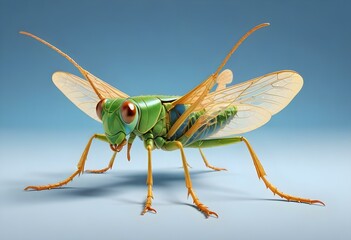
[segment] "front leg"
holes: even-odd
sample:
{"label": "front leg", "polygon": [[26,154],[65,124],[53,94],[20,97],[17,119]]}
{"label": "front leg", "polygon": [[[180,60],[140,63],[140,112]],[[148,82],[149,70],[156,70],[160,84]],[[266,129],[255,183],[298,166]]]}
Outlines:
{"label": "front leg", "polygon": [[[106,136],[103,134],[94,134],[89,140],[77,165],[77,169],[72,175],[65,179],[59,182],[53,184],[49,184],[40,186],[29,186],[24,189],[25,190],[31,190],[29,189],[36,190],[49,190],[53,188],[57,188],[62,186],[65,185],[71,181],[77,176],[84,172],[84,168],[88,154],[90,147],[92,143],[93,139],[96,139],[107,142]],[[115,153],[112,158],[113,160],[115,156]]]}
{"label": "front leg", "polygon": [[150,211],[156,213],[158,212],[153,208],[151,207],[152,203],[153,195],[152,188],[153,184],[152,167],[152,156],[151,158],[152,149],[154,148],[153,141],[152,139],[149,139],[145,141],[145,145],[148,152],[148,168],[147,179],[146,183],[148,188],[147,196],[146,198],[145,205],[144,209],[141,214],[143,215],[148,212]]}
{"label": "front leg", "polygon": [[128,138],[127,153],[127,158],[129,162],[131,158],[130,156],[130,152],[132,145],[133,142],[136,137],[136,135],[132,132],[130,135],[129,140]]}

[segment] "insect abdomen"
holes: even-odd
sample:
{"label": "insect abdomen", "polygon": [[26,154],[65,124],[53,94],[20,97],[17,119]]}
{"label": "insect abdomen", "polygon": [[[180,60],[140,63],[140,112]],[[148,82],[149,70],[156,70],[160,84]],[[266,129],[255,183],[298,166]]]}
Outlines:
{"label": "insect abdomen", "polygon": [[[207,124],[202,126],[189,138],[185,137],[184,135],[198,119],[201,116],[206,112],[204,110],[192,113],[188,118],[181,126],[174,135],[171,140],[178,140],[182,142],[185,146],[190,144],[197,140],[204,139],[217,132],[233,119],[237,112],[236,106],[232,106],[222,111],[214,118],[210,120]],[[176,120],[188,107],[184,105],[178,105],[170,111],[170,119],[172,125]]]}

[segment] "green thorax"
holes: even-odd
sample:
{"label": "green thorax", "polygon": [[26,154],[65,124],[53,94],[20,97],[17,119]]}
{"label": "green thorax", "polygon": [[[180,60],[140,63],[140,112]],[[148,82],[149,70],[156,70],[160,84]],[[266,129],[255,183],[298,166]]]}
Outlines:
{"label": "green thorax", "polygon": [[[104,101],[102,112],[102,121],[106,136],[111,144],[119,144],[131,133],[141,137],[142,139],[147,138],[152,134],[151,138],[162,136],[160,137],[166,136],[168,123],[166,107],[163,105],[173,101],[178,97],[168,96],[160,96],[157,95],[153,96],[139,96],[123,99],[119,98],[113,99],[105,99]],[[132,122],[128,123],[123,120],[121,109],[125,102],[131,102],[136,108],[137,112]]]}
{"label": "green thorax", "polygon": [[135,129],[134,128],[134,133],[139,136],[151,131],[154,136],[162,136],[166,135],[167,131],[166,127],[167,123],[166,118],[166,110],[163,104],[164,99],[171,101],[175,99],[174,97],[160,96],[140,96],[138,97],[132,97],[128,99],[132,100],[137,105],[139,113],[140,118],[138,123]]}

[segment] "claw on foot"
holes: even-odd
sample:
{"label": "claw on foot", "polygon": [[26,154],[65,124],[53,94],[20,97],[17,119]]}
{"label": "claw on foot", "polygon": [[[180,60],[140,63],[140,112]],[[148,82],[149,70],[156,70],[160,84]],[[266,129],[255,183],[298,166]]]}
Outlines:
{"label": "claw on foot", "polygon": [[217,213],[213,211],[210,210],[207,206],[200,202],[200,201],[197,197],[192,188],[188,188],[188,196],[190,195],[192,198],[194,203],[200,211],[204,213],[205,217],[207,218],[212,215],[213,216],[218,218],[219,217]]}
{"label": "claw on foot", "polygon": [[212,215],[216,217],[217,219],[219,217],[217,213],[212,211],[209,211],[205,213],[206,217],[207,218]]}
{"label": "claw on foot", "polygon": [[323,206],[325,206],[325,203],[319,200],[315,200],[303,201],[305,199],[301,200],[288,199],[286,200],[300,203],[313,204],[319,204]]}
{"label": "claw on foot", "polygon": [[142,215],[143,215],[148,212],[153,212],[155,214],[158,212],[153,208],[149,207],[145,207],[141,214]]}
{"label": "claw on foot", "polygon": [[323,202],[319,200],[313,200],[312,199],[311,204],[315,204],[318,203],[324,206],[325,206],[324,202]]}
{"label": "claw on foot", "polygon": [[220,168],[209,165],[208,167],[207,165],[207,167],[212,169],[216,171],[229,171],[225,168]]}
{"label": "claw on foot", "polygon": [[28,187],[24,188],[25,191],[32,190],[38,190],[40,189],[36,186],[26,186]]}
{"label": "claw on foot", "polygon": [[210,211],[207,206],[203,205],[204,204],[200,204],[197,206],[200,211],[203,212],[206,218],[210,217],[211,215],[217,218],[219,217],[217,213],[213,211]]}
{"label": "claw on foot", "polygon": [[37,191],[46,190],[51,190],[53,188],[57,188],[54,186],[27,186],[27,187],[23,189],[26,191],[33,190]]}

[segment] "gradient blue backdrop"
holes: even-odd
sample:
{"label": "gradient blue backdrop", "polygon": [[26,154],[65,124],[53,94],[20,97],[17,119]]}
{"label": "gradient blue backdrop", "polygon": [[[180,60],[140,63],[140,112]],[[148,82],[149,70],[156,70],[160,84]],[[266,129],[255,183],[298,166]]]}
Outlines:
{"label": "gradient blue backdrop", "polygon": [[[46,220],[59,216],[55,223],[69,232],[56,235],[60,239],[78,236],[73,230],[66,230],[70,225],[82,232],[86,225],[91,226],[97,223],[87,215],[82,220],[74,217],[81,214],[80,205],[75,205],[59,191],[51,193],[19,193],[25,185],[56,181],[68,175],[72,169],[90,134],[102,131],[102,127],[71,104],[52,83],[51,76],[55,71],[65,71],[79,74],[73,66],[57,53],[30,38],[19,34],[20,30],[30,32],[41,37],[66,52],[85,68],[114,86],[130,95],[160,94],[181,95],[199,83],[214,71],[236,41],[253,26],[268,21],[272,25],[255,33],[239,48],[227,65],[234,73],[234,84],[277,70],[291,69],[300,73],[304,79],[304,87],[290,105],[261,129],[248,134],[271,169],[278,163],[284,165],[275,171],[277,185],[289,184],[282,179],[289,176],[292,183],[288,186],[298,194],[305,187],[307,198],[311,195],[306,189],[315,189],[317,197],[331,198],[329,208],[311,208],[273,202],[271,209],[291,209],[299,212],[284,212],[289,225],[283,227],[278,220],[266,221],[262,226],[279,224],[283,235],[296,233],[306,225],[310,229],[307,236],[345,239],[350,236],[351,214],[350,208],[343,199],[351,196],[350,163],[351,145],[350,74],[351,60],[350,1],[344,0],[328,1],[170,1],[37,1],[20,1],[0,0],[0,104],[1,162],[2,194],[0,214],[3,239],[24,239],[20,232],[16,232],[13,228],[26,226],[27,238],[35,237],[33,229],[44,224]],[[255,220],[241,212],[254,207],[248,199],[244,208],[219,212],[225,216],[217,222],[203,222],[196,210],[187,206],[189,216],[195,216],[187,223],[182,214],[185,208],[164,199],[164,209],[171,209],[181,221],[165,220],[169,214],[159,214],[152,218],[152,223],[176,227],[188,227],[195,230],[191,233],[206,239],[202,227],[221,232],[223,239],[228,239],[235,235],[229,231],[233,219],[244,219],[237,223],[237,238],[261,236],[247,227]],[[140,180],[143,187],[129,182],[129,188],[137,188],[137,207],[124,203],[125,210],[119,215],[106,211],[104,216],[111,221],[108,225],[120,224],[121,215],[132,229],[139,229],[148,219],[140,219],[135,213],[141,209],[145,191],[143,174]],[[139,142],[134,149],[142,169],[146,169],[146,156]],[[98,159],[107,159],[96,163],[100,168],[107,161],[109,154],[104,147],[99,147]],[[220,152],[212,151],[212,159],[233,154],[233,149],[229,148]],[[97,187],[89,192],[78,192],[81,199],[91,195],[104,196]],[[120,206],[103,198],[103,206],[114,213]],[[165,239],[167,234],[147,224],[160,239]],[[179,180],[181,202],[186,202],[183,181]],[[249,156],[242,146],[238,154],[248,162]],[[211,205],[215,210],[217,205],[228,206],[213,197]],[[273,213],[263,210],[255,215],[258,219]],[[156,179],[167,182],[171,181],[160,171]],[[104,217],[102,216],[96,231],[104,231]],[[235,178],[243,174],[235,162],[234,170]],[[94,203],[78,199],[89,209],[94,208]],[[311,218],[319,222],[322,227],[311,226]],[[165,188],[158,195],[167,195],[172,190]],[[66,215],[64,209],[74,209],[72,215]],[[271,217],[282,218],[278,210]],[[167,169],[167,164],[159,160],[158,164]],[[179,160],[179,153],[173,153],[172,158]],[[47,239],[48,235],[41,233],[38,238]],[[180,166],[180,161],[173,161],[172,166]],[[307,188],[303,179],[314,185]],[[261,193],[253,191],[253,197],[259,197]],[[206,179],[215,176],[209,174],[197,184]],[[124,238],[129,230],[123,227]],[[132,232],[133,237],[138,237],[138,232]],[[273,240],[275,236],[263,235]],[[56,200],[65,199],[65,204]],[[336,220],[331,228],[331,219]],[[264,190],[261,182],[258,188]],[[126,195],[126,202],[132,202]],[[129,214],[134,218],[130,223]],[[267,209],[266,205],[257,209]],[[40,209],[39,205],[48,206]],[[56,171],[63,174],[55,175]]]}
{"label": "gradient blue backdrop", "polygon": [[273,71],[284,69],[292,69],[298,71],[304,78],[305,84],[300,94],[284,112],[274,118],[274,126],[284,128],[288,125],[309,128],[351,128],[350,93],[349,68],[351,64],[350,52],[351,32],[348,27],[350,6],[349,1],[158,1],[133,1],[129,3],[122,1],[8,1],[1,0],[1,29],[1,124],[1,128],[50,128],[54,121],[57,128],[96,128],[96,124],[69,104],[55,88],[51,81],[51,74],[57,70],[78,73],[66,60],[51,50],[27,37],[17,34],[21,30],[29,31],[45,39],[68,53],[85,68],[130,95],[137,95],[158,93],[182,95],[213,72],[237,39],[252,27],[263,22],[270,22],[271,26],[256,33],[243,44],[226,66],[234,71],[236,83]]}

